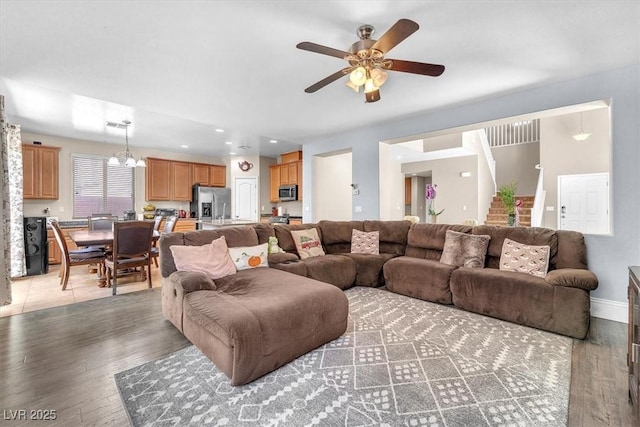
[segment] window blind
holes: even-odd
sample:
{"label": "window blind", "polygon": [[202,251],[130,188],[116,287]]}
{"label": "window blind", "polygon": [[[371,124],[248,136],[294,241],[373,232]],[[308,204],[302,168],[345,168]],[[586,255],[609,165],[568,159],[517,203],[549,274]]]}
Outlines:
{"label": "window blind", "polygon": [[135,168],[128,168],[124,166],[111,166],[106,163],[109,159],[75,154],[72,157],[73,181],[73,218],[86,218],[97,213],[110,213],[121,217],[125,210],[132,210],[134,206],[134,174]]}

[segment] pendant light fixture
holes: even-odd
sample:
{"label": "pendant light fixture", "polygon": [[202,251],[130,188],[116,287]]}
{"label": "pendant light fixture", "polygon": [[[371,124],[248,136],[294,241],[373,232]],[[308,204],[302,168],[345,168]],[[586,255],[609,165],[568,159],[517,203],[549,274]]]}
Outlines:
{"label": "pendant light fixture", "polygon": [[122,123],[124,124],[125,132],[125,150],[112,155],[112,156],[108,161],[108,165],[113,166],[123,165],[123,166],[131,168],[138,167],[147,167],[145,162],[141,157],[137,162],[132,153],[130,152],[128,142],[128,127],[132,122],[128,120],[123,120]]}
{"label": "pendant light fixture", "polygon": [[574,140],[579,141],[585,141],[591,134],[592,133],[587,133],[583,131],[582,112],[580,114],[580,125],[579,132],[573,135]]}

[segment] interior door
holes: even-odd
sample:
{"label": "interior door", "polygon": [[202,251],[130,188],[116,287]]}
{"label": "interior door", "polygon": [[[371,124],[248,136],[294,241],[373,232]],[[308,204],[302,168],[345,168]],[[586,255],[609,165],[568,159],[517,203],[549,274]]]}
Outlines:
{"label": "interior door", "polygon": [[257,221],[257,179],[254,177],[250,178],[235,178],[235,219]]}
{"label": "interior door", "polygon": [[598,173],[596,174],[566,175],[558,176],[558,216],[558,229],[579,231],[588,234],[609,234],[609,173]]}

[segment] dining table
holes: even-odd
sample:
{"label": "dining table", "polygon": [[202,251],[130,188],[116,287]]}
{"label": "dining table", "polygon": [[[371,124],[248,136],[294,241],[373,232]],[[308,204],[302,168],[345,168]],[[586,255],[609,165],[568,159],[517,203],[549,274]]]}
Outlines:
{"label": "dining table", "polygon": [[[75,231],[71,231],[67,234],[78,247],[99,246],[104,246],[107,248],[113,246],[114,235],[112,230],[79,230]],[[105,273],[98,268],[98,286],[103,287],[107,286]],[[160,237],[161,233],[154,229],[152,238],[155,242]],[[142,281],[146,280],[146,277],[142,277]],[[144,274],[144,269],[141,270]]]}

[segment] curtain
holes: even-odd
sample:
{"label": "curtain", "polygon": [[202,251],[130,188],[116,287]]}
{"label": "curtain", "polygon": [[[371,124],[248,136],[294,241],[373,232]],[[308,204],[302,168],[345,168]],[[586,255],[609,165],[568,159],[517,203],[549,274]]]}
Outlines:
{"label": "curtain", "polygon": [[0,262],[0,304],[11,304],[11,277],[20,277],[26,274],[24,251],[23,224],[23,188],[22,155],[20,125],[8,125],[5,111],[4,96],[0,95],[0,156],[2,172],[2,179],[0,183],[0,219],[2,223],[2,231],[0,235],[0,250],[3,256]]}

